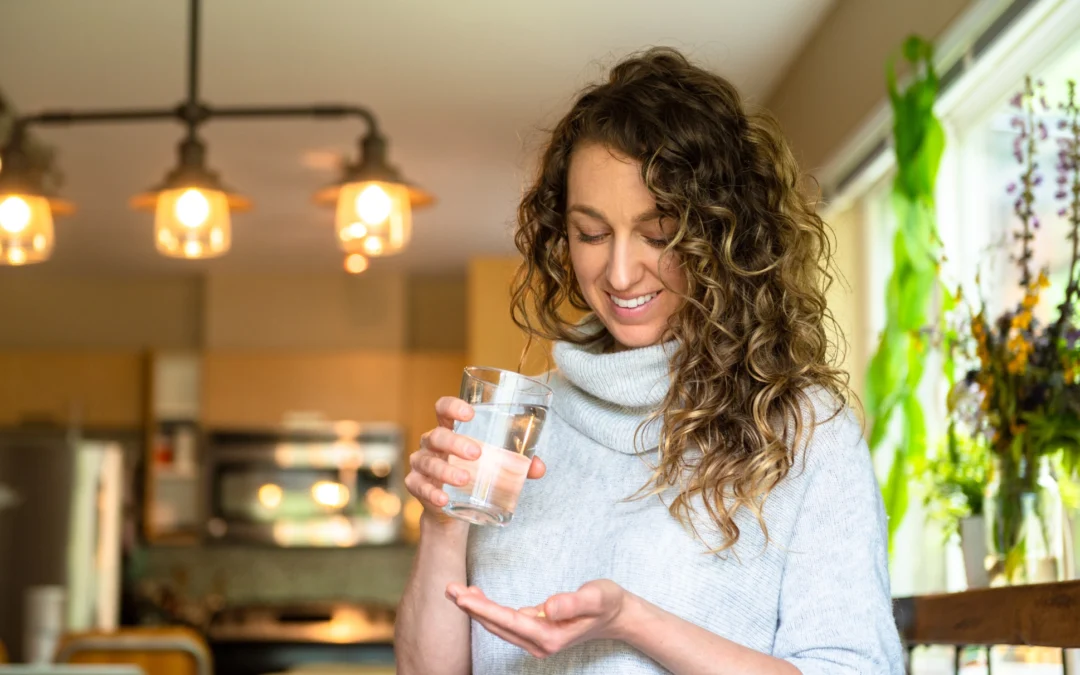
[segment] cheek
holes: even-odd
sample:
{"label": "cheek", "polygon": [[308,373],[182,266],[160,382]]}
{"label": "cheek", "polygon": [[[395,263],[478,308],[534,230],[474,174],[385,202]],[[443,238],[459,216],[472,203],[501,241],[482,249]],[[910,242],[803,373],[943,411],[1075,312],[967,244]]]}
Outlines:
{"label": "cheek", "polygon": [[671,254],[661,256],[658,262],[658,275],[665,286],[679,293],[684,293],[687,288],[686,274],[677,256]]}

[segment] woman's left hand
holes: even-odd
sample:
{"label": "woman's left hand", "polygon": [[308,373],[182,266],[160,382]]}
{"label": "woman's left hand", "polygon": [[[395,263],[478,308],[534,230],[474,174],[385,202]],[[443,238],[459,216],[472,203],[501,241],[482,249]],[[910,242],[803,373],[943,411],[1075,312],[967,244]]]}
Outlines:
{"label": "woman's left hand", "polygon": [[499,605],[486,597],[478,588],[452,584],[447,589],[447,596],[491,633],[524,649],[536,658],[546,658],[574,644],[596,639],[618,639],[621,617],[628,598],[631,594],[610,580],[598,580],[587,583],[576,592],[553,595],[541,605],[517,610]]}

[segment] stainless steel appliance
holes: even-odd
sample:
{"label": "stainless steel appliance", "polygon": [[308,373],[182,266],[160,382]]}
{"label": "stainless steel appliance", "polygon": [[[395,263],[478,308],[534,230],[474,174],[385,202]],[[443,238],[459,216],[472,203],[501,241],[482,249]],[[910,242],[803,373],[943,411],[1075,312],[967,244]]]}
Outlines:
{"label": "stainless steel appliance", "polygon": [[125,446],[133,453],[139,438],[132,434],[91,441],[64,429],[35,430],[6,430],[0,433],[0,490],[4,495],[0,509],[0,636],[18,660],[41,661],[50,658],[61,632],[116,628],[119,618],[122,526],[125,496]]}
{"label": "stainless steel appliance", "polygon": [[282,547],[345,547],[391,543],[401,539],[403,499],[403,444],[401,428],[391,424],[362,424],[351,422],[329,422],[261,431],[219,430],[209,433],[206,440],[207,472],[206,484],[208,519],[206,528],[209,541],[262,543]]}

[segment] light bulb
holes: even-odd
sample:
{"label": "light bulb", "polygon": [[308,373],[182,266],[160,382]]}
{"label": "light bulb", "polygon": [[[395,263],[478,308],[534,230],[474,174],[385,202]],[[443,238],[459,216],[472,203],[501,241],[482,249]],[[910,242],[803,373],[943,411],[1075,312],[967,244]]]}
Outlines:
{"label": "light bulb", "polygon": [[177,200],[175,206],[175,214],[178,221],[186,227],[193,229],[200,227],[205,224],[210,215],[211,208],[208,200],[199,189],[192,188],[185,191]]}
{"label": "light bulb", "polygon": [[318,481],[312,487],[311,492],[313,498],[317,503],[327,507],[338,508],[345,506],[349,500],[349,491],[347,487],[340,483],[332,481]]}
{"label": "light bulb", "polygon": [[361,239],[367,235],[368,230],[362,222],[354,222],[341,230],[340,235],[341,240],[344,242]]}
{"label": "light bulb", "polygon": [[345,270],[352,274],[359,274],[367,270],[369,265],[367,258],[358,253],[349,254],[345,259]]}
{"label": "light bulb", "polygon": [[257,494],[259,502],[267,509],[275,509],[281,504],[283,497],[283,491],[281,487],[272,483],[267,483],[260,487]]}
{"label": "light bulb", "polygon": [[363,247],[366,253],[373,256],[377,256],[382,254],[384,249],[384,245],[381,238],[373,236],[368,236],[363,243]]}
{"label": "light bulb", "polygon": [[23,265],[27,260],[27,253],[20,247],[13,247],[8,249],[7,256],[8,262],[12,265]]}
{"label": "light bulb", "polygon": [[187,241],[183,248],[185,256],[192,258],[198,258],[202,253],[202,245],[197,241]]}
{"label": "light bulb", "polygon": [[217,251],[223,247],[224,243],[224,232],[219,228],[214,228],[210,233],[210,245],[212,250]]}
{"label": "light bulb", "polygon": [[391,198],[383,188],[375,183],[364,188],[356,198],[355,203],[356,213],[360,220],[370,225],[377,225],[383,223],[390,215],[393,206]]}
{"label": "light bulb", "polygon": [[41,252],[45,250],[47,243],[46,237],[42,234],[38,234],[33,237],[32,244],[33,249],[37,252]]}
{"label": "light bulb", "polygon": [[9,196],[0,203],[0,226],[9,233],[16,234],[20,233],[29,225],[32,213],[29,205],[21,196]]}

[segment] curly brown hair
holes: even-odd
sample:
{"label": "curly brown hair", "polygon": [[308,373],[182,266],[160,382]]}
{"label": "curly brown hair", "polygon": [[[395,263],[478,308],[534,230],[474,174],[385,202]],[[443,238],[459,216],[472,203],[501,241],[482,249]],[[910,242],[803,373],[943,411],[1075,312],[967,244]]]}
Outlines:
{"label": "curly brown hair", "polygon": [[824,298],[831,281],[831,233],[801,190],[799,168],[772,115],[747,112],[735,87],[723,78],[694,65],[674,49],[655,48],[617,63],[606,82],[587,88],[554,130],[541,159],[538,177],[520,202],[515,242],[524,259],[513,284],[512,318],[531,337],[585,344],[595,340],[560,311],[568,304],[582,311],[589,311],[570,262],[566,218],[568,169],[576,146],[598,142],[639,162],[644,183],[655,197],[661,217],[678,225],[663,255],[674,255],[689,281],[680,308],[672,317],[663,340],[676,340],[669,393],[648,421],[661,419],[659,460],[651,481],[639,494],[657,494],[677,487],[669,508],[673,516],[697,530],[690,517],[699,498],[721,538],[716,552],[734,546],[740,534],[734,517],[740,508],[749,509],[769,538],[761,510],[770,491],[790,473],[802,442],[808,442],[815,425],[814,392],[830,394],[838,413],[851,397],[847,374],[835,365],[842,339]]}

